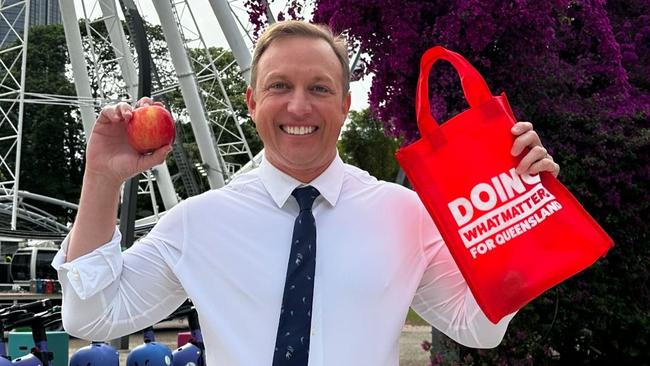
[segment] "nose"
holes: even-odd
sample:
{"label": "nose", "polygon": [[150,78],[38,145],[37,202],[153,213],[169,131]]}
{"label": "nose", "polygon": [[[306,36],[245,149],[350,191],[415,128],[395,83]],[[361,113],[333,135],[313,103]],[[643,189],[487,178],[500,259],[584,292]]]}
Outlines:
{"label": "nose", "polygon": [[289,96],[287,107],[287,111],[297,117],[301,117],[311,114],[312,108],[311,101],[308,94],[304,91],[300,90],[297,87]]}

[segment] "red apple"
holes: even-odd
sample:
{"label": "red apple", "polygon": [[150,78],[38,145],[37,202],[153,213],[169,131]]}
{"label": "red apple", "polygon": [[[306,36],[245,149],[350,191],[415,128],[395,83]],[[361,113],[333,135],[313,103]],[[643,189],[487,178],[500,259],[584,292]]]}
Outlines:
{"label": "red apple", "polygon": [[175,136],[175,124],[171,115],[164,107],[157,105],[150,105],[137,108],[133,110],[132,117],[127,125],[127,136],[129,144],[136,150],[143,154],[149,153],[163,146],[173,143]]}

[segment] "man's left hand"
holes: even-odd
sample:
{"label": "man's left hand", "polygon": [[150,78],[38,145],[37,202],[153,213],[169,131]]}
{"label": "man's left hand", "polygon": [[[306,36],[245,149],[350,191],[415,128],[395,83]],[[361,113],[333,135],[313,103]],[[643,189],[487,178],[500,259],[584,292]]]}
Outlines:
{"label": "man's left hand", "polygon": [[528,153],[522,159],[516,169],[518,174],[528,173],[530,175],[538,174],[544,171],[550,172],[554,177],[558,176],[560,169],[559,165],[554,162],[553,158],[542,145],[541,141],[537,133],[533,130],[533,126],[531,122],[518,122],[512,127],[511,131],[516,138],[511,149],[512,156],[518,156],[527,148],[529,149]]}

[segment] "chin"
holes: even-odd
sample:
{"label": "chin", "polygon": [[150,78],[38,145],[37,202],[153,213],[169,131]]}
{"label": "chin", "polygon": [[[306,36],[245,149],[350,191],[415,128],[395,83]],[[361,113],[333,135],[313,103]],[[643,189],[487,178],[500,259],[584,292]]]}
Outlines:
{"label": "chin", "polygon": [[323,157],[315,157],[311,159],[306,159],[304,155],[301,156],[284,158],[280,160],[284,165],[292,169],[304,170],[311,169],[316,169],[325,163]]}

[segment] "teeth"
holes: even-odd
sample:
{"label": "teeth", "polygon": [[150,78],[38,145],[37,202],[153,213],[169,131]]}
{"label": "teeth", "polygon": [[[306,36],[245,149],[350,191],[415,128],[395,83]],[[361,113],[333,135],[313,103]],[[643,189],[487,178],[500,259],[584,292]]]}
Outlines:
{"label": "teeth", "polygon": [[294,135],[304,135],[309,134],[315,131],[317,127],[313,126],[283,126],[283,130],[289,134]]}

